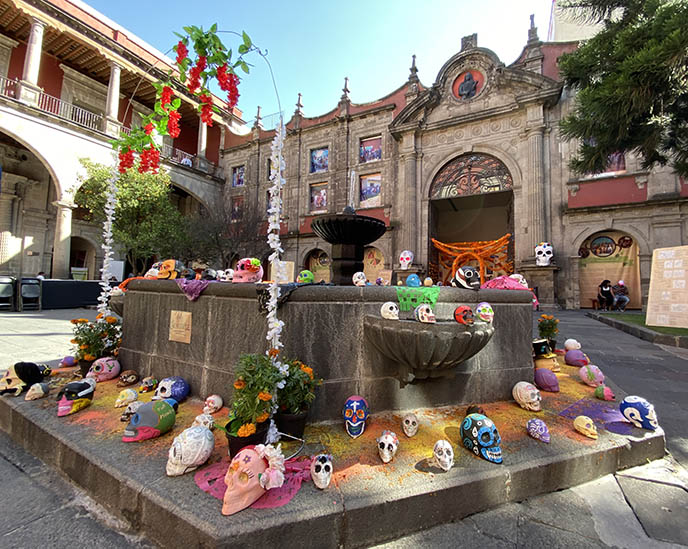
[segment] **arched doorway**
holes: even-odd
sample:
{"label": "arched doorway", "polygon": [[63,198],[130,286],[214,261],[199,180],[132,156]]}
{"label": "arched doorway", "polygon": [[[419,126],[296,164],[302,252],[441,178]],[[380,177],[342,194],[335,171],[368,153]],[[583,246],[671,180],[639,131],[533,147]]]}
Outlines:
{"label": "arched doorway", "polygon": [[[508,260],[513,263],[514,252],[513,179],[507,167],[497,158],[488,154],[468,153],[455,158],[443,166],[435,176],[429,190],[430,206],[430,237],[444,243],[485,241],[498,239],[508,233],[512,235],[508,250]],[[446,270],[439,264],[437,251],[429,240],[430,275],[435,279],[447,277]],[[489,272],[489,277],[509,273]]]}
{"label": "arched doorway", "polygon": [[85,275],[85,280],[92,280],[98,278],[96,271],[96,249],[94,245],[84,238],[76,236],[72,236],[70,246],[70,273],[73,273],[73,278],[78,278],[78,272],[71,269],[87,269]]}
{"label": "arched doorway", "polygon": [[364,248],[363,270],[368,281],[375,284],[376,279],[381,276],[381,272],[385,269],[385,260],[384,256],[380,250],[373,246],[368,246]]}
{"label": "arched doorway", "polygon": [[331,279],[330,259],[326,252],[316,248],[310,252],[306,257],[304,268],[313,272],[315,282],[322,282],[329,283]]}
{"label": "arched doorway", "polygon": [[628,290],[629,301],[627,308],[642,308],[642,297],[639,261],[639,249],[638,244],[632,236],[624,232],[616,230],[605,230],[590,235],[581,245],[579,249],[579,279],[580,301],[581,308],[590,308],[597,296],[598,286],[603,280],[608,279],[615,285],[622,279]]}

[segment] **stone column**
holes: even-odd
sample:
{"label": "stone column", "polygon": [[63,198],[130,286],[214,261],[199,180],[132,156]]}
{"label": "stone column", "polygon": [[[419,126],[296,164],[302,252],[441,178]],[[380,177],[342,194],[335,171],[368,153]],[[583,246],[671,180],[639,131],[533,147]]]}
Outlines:
{"label": "stone column", "polygon": [[543,181],[543,132],[544,128],[540,126],[528,130],[528,162],[530,181],[527,185],[526,198],[528,206],[528,232],[526,238],[527,246],[527,256],[521,259],[529,259],[534,258],[534,248],[537,244],[545,239],[545,207]]}
{"label": "stone column", "polygon": [[121,66],[114,62],[110,62],[110,77],[108,87],[106,110],[106,115],[103,120],[103,130],[109,135],[118,137],[120,133],[120,129],[121,125],[118,120],[120,85]]}
{"label": "stone column", "polygon": [[69,278],[69,271],[72,219],[72,213],[73,205],[63,202],[57,201],[52,204],[57,207],[57,211],[52,263],[52,277],[65,279]]}
{"label": "stone column", "polygon": [[199,119],[199,124],[197,146],[197,153],[195,161],[195,167],[200,170],[207,172],[208,170],[208,162],[206,157],[207,145],[207,125]]}
{"label": "stone column", "polygon": [[17,93],[18,99],[23,102],[35,106],[38,102],[39,94],[41,90],[38,86],[39,71],[42,51],[42,44],[44,28],[47,23],[35,18],[31,18],[31,24],[30,35],[28,40],[23,69],[22,79],[19,83]]}

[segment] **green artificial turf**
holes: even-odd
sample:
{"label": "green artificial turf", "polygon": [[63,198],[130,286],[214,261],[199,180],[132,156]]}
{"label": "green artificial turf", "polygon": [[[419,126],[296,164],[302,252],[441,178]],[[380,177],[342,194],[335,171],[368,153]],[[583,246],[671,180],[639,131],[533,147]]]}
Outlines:
{"label": "green artificial turf", "polygon": [[645,324],[645,313],[638,314],[630,313],[618,313],[612,312],[610,313],[601,313],[601,316],[609,317],[613,319],[647,328],[653,331],[664,334],[683,336],[688,336],[688,329],[682,328],[663,327],[655,326],[649,326]]}

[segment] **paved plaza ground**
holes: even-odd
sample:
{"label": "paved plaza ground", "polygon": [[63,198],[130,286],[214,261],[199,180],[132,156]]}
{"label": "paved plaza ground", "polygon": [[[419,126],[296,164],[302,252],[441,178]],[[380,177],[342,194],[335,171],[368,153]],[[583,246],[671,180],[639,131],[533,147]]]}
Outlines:
{"label": "paved plaza ground", "polygon": [[[607,476],[574,488],[509,504],[402,538],[380,547],[609,547],[676,547],[672,542],[688,546],[688,475],[683,467],[688,465],[688,436],[686,431],[688,382],[688,354],[686,350],[650,344],[586,317],[584,313],[564,311],[556,314],[561,320],[560,345],[567,336],[578,339],[591,359],[624,391],[644,396],[655,404],[671,456],[644,466]],[[41,547],[48,541],[54,547],[145,547],[154,545],[128,531],[126,525],[116,520],[84,493],[0,433],[0,471],[3,475],[3,497],[0,501],[0,544],[4,547]],[[22,360],[55,364],[69,352],[71,333],[70,319],[76,317],[94,318],[96,312],[82,309],[17,313],[0,313],[0,369]]]}

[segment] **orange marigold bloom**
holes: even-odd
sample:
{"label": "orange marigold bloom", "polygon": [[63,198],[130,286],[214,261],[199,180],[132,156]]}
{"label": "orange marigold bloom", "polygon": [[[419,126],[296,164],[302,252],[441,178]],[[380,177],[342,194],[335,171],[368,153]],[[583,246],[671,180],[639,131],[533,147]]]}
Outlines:
{"label": "orange marigold bloom", "polygon": [[237,432],[238,437],[247,437],[256,432],[256,425],[252,423],[248,423],[250,424],[245,424],[240,427]]}
{"label": "orange marigold bloom", "polygon": [[88,348],[88,345],[86,344],[81,344],[80,347],[80,349],[84,350]]}
{"label": "orange marigold bloom", "polygon": [[69,321],[73,324],[78,324],[80,319],[72,319]]}
{"label": "orange marigold bloom", "polygon": [[268,401],[272,399],[272,395],[269,393],[268,393],[261,391],[258,395],[259,400],[264,401]]}
{"label": "orange marigold bloom", "polygon": [[115,349],[112,354],[116,357],[117,357],[119,353],[119,349]]}
{"label": "orange marigold bloom", "polygon": [[280,351],[276,348],[271,348],[268,352],[269,356],[272,358],[274,358],[278,356]]}
{"label": "orange marigold bloom", "polygon": [[85,354],[83,358],[88,361],[93,361],[97,358],[93,355],[89,354]]}
{"label": "orange marigold bloom", "polygon": [[114,324],[118,322],[118,320],[117,318],[112,316],[109,316],[105,318],[105,319],[108,324]]}
{"label": "orange marigold bloom", "polygon": [[305,372],[309,376],[312,381],[314,377],[313,370],[312,368],[302,364],[300,367],[301,370]]}
{"label": "orange marigold bloom", "polygon": [[269,414],[267,411],[256,418],[256,422],[259,423],[261,423],[265,421],[269,418]]}
{"label": "orange marigold bloom", "polygon": [[78,318],[78,323],[88,323],[89,321],[88,319],[84,318],[80,318],[79,320]]}
{"label": "orange marigold bloom", "polygon": [[70,343],[75,344],[79,343],[78,342],[78,340],[74,339],[70,340]]}
{"label": "orange marigold bloom", "polygon": [[234,382],[234,388],[238,390],[239,390],[243,389],[246,385],[246,383],[244,380],[240,379]]}
{"label": "orange marigold bloom", "polygon": [[103,313],[99,313],[96,317],[96,319],[101,319],[103,317]]}

